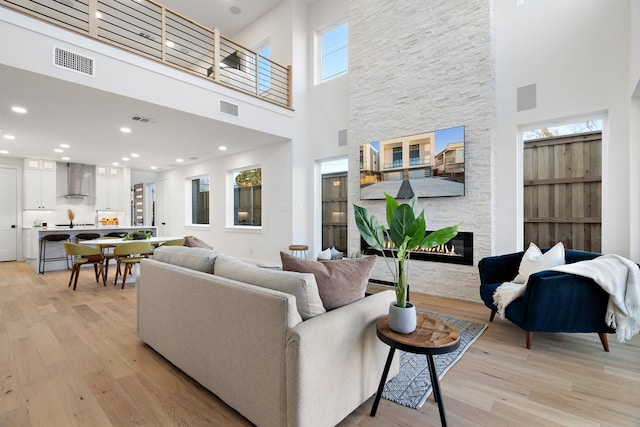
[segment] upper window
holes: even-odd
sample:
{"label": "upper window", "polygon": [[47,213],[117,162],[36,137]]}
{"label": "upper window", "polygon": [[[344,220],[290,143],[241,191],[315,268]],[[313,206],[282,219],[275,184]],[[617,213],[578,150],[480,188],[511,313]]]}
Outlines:
{"label": "upper window", "polygon": [[187,205],[191,210],[189,217],[190,217],[192,225],[204,225],[209,224],[209,176],[199,176],[201,177],[191,178],[188,181],[190,192],[191,203]]}
{"label": "upper window", "polygon": [[332,27],[319,34],[320,44],[320,81],[324,82],[347,72],[348,68],[348,25],[346,22]]}
{"label": "upper window", "polygon": [[258,57],[258,87],[260,93],[265,92],[271,89],[271,74],[272,74],[270,58],[271,58],[271,48],[269,42],[267,42],[257,49]]}
{"label": "upper window", "polygon": [[233,194],[233,226],[262,226],[261,215],[261,191],[262,185],[261,168],[240,170],[232,172]]}

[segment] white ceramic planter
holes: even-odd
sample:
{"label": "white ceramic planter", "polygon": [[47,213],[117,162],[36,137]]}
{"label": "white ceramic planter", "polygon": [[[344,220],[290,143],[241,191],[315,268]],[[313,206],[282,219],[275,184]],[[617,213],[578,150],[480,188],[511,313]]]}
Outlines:
{"label": "white ceramic planter", "polygon": [[407,307],[405,308],[397,307],[396,302],[390,303],[388,321],[390,329],[397,333],[407,334],[412,332],[416,329],[417,319],[415,306],[407,301]]}

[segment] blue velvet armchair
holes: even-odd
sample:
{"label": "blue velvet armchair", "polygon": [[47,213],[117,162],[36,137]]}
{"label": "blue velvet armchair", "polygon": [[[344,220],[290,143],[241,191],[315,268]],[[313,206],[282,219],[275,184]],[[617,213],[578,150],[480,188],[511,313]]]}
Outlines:
{"label": "blue velvet armchair", "polygon": [[[609,351],[607,333],[616,332],[604,322],[609,295],[591,279],[566,273],[551,271],[541,271],[530,276],[523,296],[518,298],[508,305],[504,317],[526,331],[526,347],[530,349],[533,332],[598,333],[600,340],[605,351]],[[480,296],[485,305],[491,309],[490,322],[494,319],[497,309],[493,301],[493,293],[501,283],[511,281],[516,277],[524,251],[511,254],[487,257],[481,260],[478,265],[480,278]],[[594,259],[602,254],[596,253],[565,249],[565,263]],[[546,252],[548,248],[541,251]]]}

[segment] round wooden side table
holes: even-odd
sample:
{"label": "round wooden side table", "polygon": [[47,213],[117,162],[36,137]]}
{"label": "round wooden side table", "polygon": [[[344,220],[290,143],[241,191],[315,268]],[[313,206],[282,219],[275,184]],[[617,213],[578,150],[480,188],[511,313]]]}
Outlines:
{"label": "round wooden side table", "polygon": [[308,249],[308,245],[298,244],[293,244],[289,246],[289,251],[290,249],[292,256],[297,256],[301,258],[306,259],[306,252]]}
{"label": "round wooden side table", "polygon": [[375,416],[394,354],[396,349],[412,353],[426,355],[433,389],[434,399],[437,402],[442,426],[447,426],[444,407],[440,390],[439,381],[434,361],[432,355],[448,353],[457,349],[460,344],[460,332],[454,325],[439,318],[421,313],[417,313],[417,329],[409,334],[401,334],[393,331],[389,328],[387,315],[377,320],[376,326],[378,339],[390,346],[389,353],[370,415]]}

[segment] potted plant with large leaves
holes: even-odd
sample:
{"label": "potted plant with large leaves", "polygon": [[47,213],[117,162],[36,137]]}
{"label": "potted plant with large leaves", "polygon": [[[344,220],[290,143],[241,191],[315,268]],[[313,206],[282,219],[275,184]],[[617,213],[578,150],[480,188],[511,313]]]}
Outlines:
{"label": "potted plant with large leaves", "polygon": [[[424,217],[424,209],[416,216],[417,197],[413,197],[409,202],[400,204],[389,194],[385,193],[386,201],[386,214],[387,226],[383,226],[366,208],[354,205],[356,223],[362,237],[370,247],[382,253],[386,264],[394,279],[396,302],[391,304],[389,315],[389,325],[392,330],[402,333],[409,333],[415,330],[416,322],[415,306],[407,301],[408,294],[409,262],[411,252],[417,248],[432,248],[446,243],[458,234],[459,224],[439,229],[425,236],[426,230],[426,221]],[[394,250],[392,257],[388,257],[384,252],[390,249]]]}

